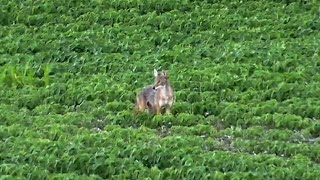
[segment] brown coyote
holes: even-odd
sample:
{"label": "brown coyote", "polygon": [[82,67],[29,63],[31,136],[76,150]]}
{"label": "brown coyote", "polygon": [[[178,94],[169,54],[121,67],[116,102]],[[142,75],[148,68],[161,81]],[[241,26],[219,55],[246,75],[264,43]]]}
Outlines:
{"label": "brown coyote", "polygon": [[158,72],[158,71],[154,69],[154,72],[155,80],[154,84],[146,87],[137,95],[136,100],[135,106],[138,111],[142,112],[148,109],[149,113],[152,114],[157,114],[161,113],[162,109],[164,108],[167,114],[170,113],[172,107],[175,100],[174,91],[169,81],[169,77],[167,71]]}

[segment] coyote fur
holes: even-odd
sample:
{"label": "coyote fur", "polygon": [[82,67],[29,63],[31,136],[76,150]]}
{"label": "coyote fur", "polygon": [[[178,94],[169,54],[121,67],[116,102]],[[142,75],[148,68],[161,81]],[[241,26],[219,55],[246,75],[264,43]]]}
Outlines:
{"label": "coyote fur", "polygon": [[145,111],[147,109],[150,114],[162,114],[162,110],[164,109],[167,114],[171,113],[171,109],[175,101],[175,97],[174,90],[169,81],[168,71],[164,71],[158,72],[158,71],[154,69],[154,73],[155,81],[153,85],[150,85],[146,87],[137,95],[136,100],[135,106],[136,110],[140,111],[141,112]]}

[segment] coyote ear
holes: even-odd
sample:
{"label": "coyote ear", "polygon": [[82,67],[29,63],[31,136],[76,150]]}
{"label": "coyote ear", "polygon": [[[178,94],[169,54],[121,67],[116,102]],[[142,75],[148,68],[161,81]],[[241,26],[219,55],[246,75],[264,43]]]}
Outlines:
{"label": "coyote ear", "polygon": [[166,69],[163,73],[165,77],[166,77],[170,76],[168,75],[168,71]]}
{"label": "coyote ear", "polygon": [[158,75],[158,73],[156,69],[154,69],[154,76],[157,77]]}

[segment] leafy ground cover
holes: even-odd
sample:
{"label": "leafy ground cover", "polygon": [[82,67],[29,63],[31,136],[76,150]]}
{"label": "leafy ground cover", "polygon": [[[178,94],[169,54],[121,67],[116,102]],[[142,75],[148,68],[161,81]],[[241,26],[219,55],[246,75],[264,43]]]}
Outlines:
{"label": "leafy ground cover", "polygon": [[[87,1],[8,1],[0,0],[0,130],[0,173],[2,178],[57,179],[233,179],[316,179],[320,177],[320,145],[317,140],[320,134],[320,75],[320,60],[319,56],[320,38],[319,3],[315,1],[205,1],[185,0],[177,2],[167,0],[133,1],[128,0],[106,1],[95,0]],[[171,115],[153,117],[146,114],[133,114],[133,105],[136,93],[143,87],[153,82],[152,69],[169,69],[170,79],[176,91],[177,100]]]}

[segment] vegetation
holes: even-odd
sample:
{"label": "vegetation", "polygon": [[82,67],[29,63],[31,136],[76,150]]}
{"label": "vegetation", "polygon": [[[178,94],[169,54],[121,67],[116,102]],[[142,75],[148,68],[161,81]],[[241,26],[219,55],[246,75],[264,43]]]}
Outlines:
{"label": "vegetation", "polygon": [[[313,180],[320,177],[320,145],[317,140],[320,134],[320,60],[319,56],[320,38],[320,4],[316,1],[223,1],[207,1],[185,0],[180,1],[158,0],[144,1],[140,0],[42,1],[10,1],[0,0],[0,139],[0,174],[3,179],[143,179],[296,179]],[[153,82],[153,68],[168,70],[171,82],[176,92],[176,102],[171,115],[150,116],[146,113],[136,114],[133,110],[136,93],[143,87]]]}

